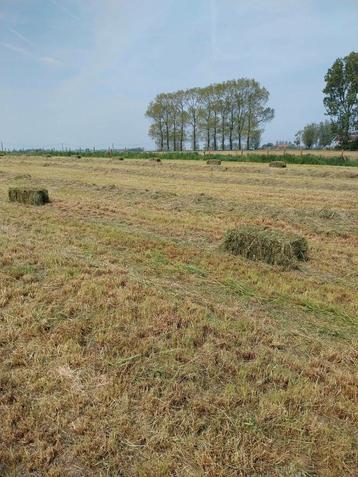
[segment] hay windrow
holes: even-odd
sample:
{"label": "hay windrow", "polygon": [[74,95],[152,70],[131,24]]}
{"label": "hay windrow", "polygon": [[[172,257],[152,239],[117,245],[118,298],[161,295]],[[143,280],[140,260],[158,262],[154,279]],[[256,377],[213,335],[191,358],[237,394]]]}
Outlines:
{"label": "hay windrow", "polygon": [[10,188],[8,192],[8,197],[11,202],[17,202],[25,204],[36,205],[36,206],[43,205],[49,202],[49,197],[47,189],[34,189],[17,187],[15,188]]}
{"label": "hay windrow", "polygon": [[236,229],[231,229],[226,233],[223,246],[225,250],[235,255],[241,255],[247,259],[263,261],[270,264],[283,266],[285,268],[293,268],[297,265],[297,261],[307,260],[308,246],[306,239],[298,235],[263,226],[251,225],[244,225]]}
{"label": "hay windrow", "polygon": [[270,167],[281,168],[286,168],[287,166],[286,162],[282,161],[273,161],[272,162],[271,161],[269,165]]}

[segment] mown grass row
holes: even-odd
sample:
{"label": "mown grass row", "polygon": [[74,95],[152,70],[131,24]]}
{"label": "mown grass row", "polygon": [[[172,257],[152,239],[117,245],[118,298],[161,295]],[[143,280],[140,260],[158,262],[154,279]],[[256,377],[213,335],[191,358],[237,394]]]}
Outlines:
{"label": "mown grass row", "polygon": [[283,155],[269,154],[245,154],[233,153],[233,155],[229,155],[218,153],[212,154],[202,154],[197,152],[123,152],[116,154],[111,154],[103,151],[75,153],[57,151],[50,154],[49,153],[37,154],[49,157],[54,156],[58,157],[65,156],[80,158],[121,157],[125,159],[142,159],[159,158],[163,160],[167,159],[174,160],[199,160],[218,159],[222,161],[241,162],[266,163],[278,160],[291,164],[322,165],[345,166],[358,167],[358,161],[350,159],[345,156],[338,155],[333,157],[318,156],[310,154],[299,155],[287,154]]}

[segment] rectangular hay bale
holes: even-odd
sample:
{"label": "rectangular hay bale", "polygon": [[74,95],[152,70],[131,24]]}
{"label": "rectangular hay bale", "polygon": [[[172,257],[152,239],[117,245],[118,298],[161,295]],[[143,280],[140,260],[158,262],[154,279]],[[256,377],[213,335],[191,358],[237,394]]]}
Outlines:
{"label": "rectangular hay bale", "polygon": [[271,161],[269,165],[270,167],[281,168],[286,168],[287,166],[286,162],[282,161]]}
{"label": "rectangular hay bale", "polygon": [[221,165],[221,160],[214,159],[210,159],[205,162],[209,165]]}
{"label": "rectangular hay bale", "polygon": [[255,225],[244,225],[238,228],[230,230],[226,233],[223,246],[225,250],[235,255],[239,255],[252,260],[264,261],[269,264],[282,266],[286,268],[292,268],[296,266],[298,260],[307,260],[308,246],[306,239],[298,235],[276,229]]}
{"label": "rectangular hay bale", "polygon": [[18,187],[9,189],[8,194],[10,202],[17,202],[25,204],[36,205],[36,206],[43,205],[49,202],[49,197],[47,189],[34,189]]}

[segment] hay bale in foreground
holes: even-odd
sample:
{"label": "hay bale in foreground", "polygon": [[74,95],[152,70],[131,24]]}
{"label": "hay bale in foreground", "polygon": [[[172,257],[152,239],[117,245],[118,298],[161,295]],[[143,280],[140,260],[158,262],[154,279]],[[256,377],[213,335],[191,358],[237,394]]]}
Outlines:
{"label": "hay bale in foreground", "polygon": [[230,252],[235,255],[241,255],[246,258],[253,260],[259,260],[274,265],[279,265],[288,268],[292,268],[296,266],[297,260],[307,260],[308,246],[306,239],[298,235],[263,226],[251,225],[244,225],[238,228],[230,230],[226,233],[223,246],[225,250]]}
{"label": "hay bale in foreground", "polygon": [[210,159],[206,161],[206,164],[209,165],[221,165],[221,160],[214,159]]}
{"label": "hay bale in foreground", "polygon": [[37,205],[35,206],[43,205],[49,202],[49,197],[47,189],[38,189],[22,188],[18,187],[16,188],[10,188],[8,192],[9,200],[12,202],[19,202],[24,204]]}
{"label": "hay bale in foreground", "polygon": [[282,168],[286,168],[287,166],[286,162],[282,161],[273,161],[271,162],[270,162],[269,166],[271,167]]}

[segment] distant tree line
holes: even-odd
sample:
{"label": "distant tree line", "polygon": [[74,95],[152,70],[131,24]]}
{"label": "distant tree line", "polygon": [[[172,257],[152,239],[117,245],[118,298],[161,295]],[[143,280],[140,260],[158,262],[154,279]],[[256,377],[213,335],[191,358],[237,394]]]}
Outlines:
{"label": "distant tree line", "polygon": [[145,115],[152,121],[149,128],[149,134],[161,151],[182,151],[188,147],[195,151],[202,147],[208,150],[256,149],[259,145],[264,124],[272,119],[275,111],[267,105],[270,93],[255,80],[244,78],[211,85],[201,88],[193,88],[170,93],[160,93],[149,105]]}
{"label": "distant tree line", "polygon": [[333,127],[330,121],[325,120],[319,123],[312,123],[308,124],[301,130],[296,133],[294,142],[298,148],[303,144],[306,148],[310,149],[314,147],[323,148],[329,147],[333,142],[335,138]]}

